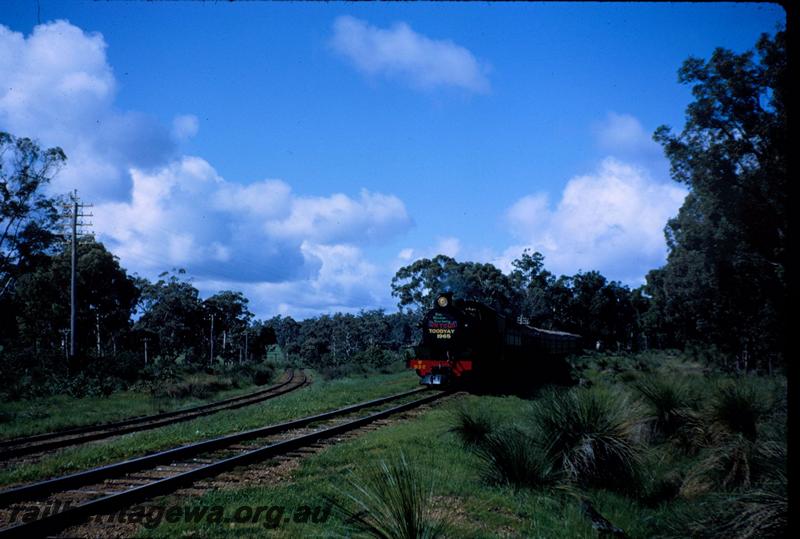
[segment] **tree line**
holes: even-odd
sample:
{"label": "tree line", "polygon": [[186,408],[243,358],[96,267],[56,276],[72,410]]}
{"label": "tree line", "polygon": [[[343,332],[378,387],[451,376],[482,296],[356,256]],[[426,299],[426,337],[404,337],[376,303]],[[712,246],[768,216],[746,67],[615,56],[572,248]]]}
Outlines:
{"label": "tree line", "polygon": [[[645,284],[633,289],[593,271],[557,276],[547,270],[542,254],[525,250],[506,273],[489,263],[461,262],[443,255],[418,260],[398,270],[390,285],[399,311],[366,310],[356,314],[327,314],[299,321],[287,316],[256,321],[242,292],[223,290],[203,300],[182,269],[164,273],[154,281],[128,273],[102,243],[89,239],[79,243],[77,261],[79,370],[132,381],[149,364],[169,362],[203,368],[216,363],[238,364],[263,361],[276,343],[285,358],[334,373],[382,368],[398,362],[419,337],[418,321],[436,293],[447,290],[462,298],[482,301],[509,317],[525,317],[532,325],[575,332],[584,337],[586,346],[632,351],[650,347],[703,347],[728,368],[769,370],[782,367],[788,288],[788,204],[785,34],[780,32],[761,36],[754,50],[739,54],[718,48],[708,60],[688,58],[679,71],[679,82],[692,85],[694,101],[688,106],[685,125],[679,134],[662,125],[654,135],[671,163],[672,178],[688,186],[690,192],[677,215],[666,224],[667,264],[648,273]],[[42,149],[35,141],[0,131],[0,365],[4,380],[16,379],[28,387],[38,387],[44,380],[69,374],[65,347],[69,324],[69,252],[60,240],[58,207],[64,200],[46,195],[46,186],[67,160],[61,148]]]}

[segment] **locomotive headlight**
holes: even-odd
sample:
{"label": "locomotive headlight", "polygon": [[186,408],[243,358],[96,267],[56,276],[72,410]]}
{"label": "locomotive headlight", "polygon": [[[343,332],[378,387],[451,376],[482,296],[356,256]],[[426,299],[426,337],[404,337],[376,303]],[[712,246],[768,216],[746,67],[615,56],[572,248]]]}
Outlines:
{"label": "locomotive headlight", "polygon": [[445,296],[439,296],[437,299],[437,305],[442,308],[447,307],[449,302],[447,297]]}

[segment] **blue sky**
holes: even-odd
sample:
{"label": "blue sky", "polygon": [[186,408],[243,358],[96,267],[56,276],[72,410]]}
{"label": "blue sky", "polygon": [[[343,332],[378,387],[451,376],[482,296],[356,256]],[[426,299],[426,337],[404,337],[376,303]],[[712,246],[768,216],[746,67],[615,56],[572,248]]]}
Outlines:
{"label": "blue sky", "polygon": [[71,160],[51,187],[60,193],[77,187],[86,201],[95,203],[95,230],[128,269],[150,277],[169,267],[185,267],[205,294],[224,288],[243,290],[257,315],[287,314],[303,317],[325,312],[394,306],[388,283],[398,266],[442,252],[458,259],[492,262],[506,270],[525,247],[543,251],[550,271],[569,274],[592,269],[636,287],[648,270],[664,262],[663,225],[679,206],[686,191],[668,178],[668,166],[649,136],[659,124],[681,127],[691,90],[677,84],[676,70],[688,55],[707,58],[717,45],[743,52],[784,21],[783,9],[771,4],[570,4],[566,3],[442,4],[53,2],[37,2],[11,0],[0,6],[0,129],[63,147]]}

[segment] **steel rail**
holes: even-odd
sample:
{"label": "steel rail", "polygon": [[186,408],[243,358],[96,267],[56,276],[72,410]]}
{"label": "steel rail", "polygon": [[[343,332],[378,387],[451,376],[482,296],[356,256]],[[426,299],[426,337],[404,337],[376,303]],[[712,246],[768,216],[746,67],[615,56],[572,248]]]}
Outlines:
{"label": "steel rail", "polygon": [[208,409],[239,401],[257,397],[285,386],[291,382],[294,376],[294,370],[288,369],[289,378],[282,382],[254,392],[196,406],[148,415],[136,416],[117,421],[87,425],[21,437],[0,440],[0,448],[37,442],[65,436],[69,436],[119,427],[150,421],[158,420],[179,415]]}
{"label": "steel rail", "polygon": [[202,453],[223,448],[239,442],[280,433],[289,430],[306,426],[315,422],[330,419],[366,408],[382,404],[427,391],[427,388],[421,388],[348,406],[334,410],[281,423],[214,438],[173,448],[148,455],[134,458],[68,475],[16,487],[0,491],[0,507],[7,506],[30,498],[81,486],[113,476],[139,470],[176,459],[189,457]]}
{"label": "steel rail", "polygon": [[289,377],[284,381],[269,387],[260,389],[254,392],[196,406],[148,415],[140,415],[117,421],[87,425],[21,437],[0,440],[0,448],[4,447],[36,442],[63,436],[74,435],[128,425],[151,420],[157,420],[182,414],[206,409],[258,396],[284,386],[291,382],[294,376],[294,369],[288,369]]}
{"label": "steel rail", "polygon": [[221,411],[235,409],[265,401],[298,389],[307,383],[307,378],[301,373],[302,381],[291,387],[286,387],[294,382],[295,374],[292,369],[288,380],[265,389],[252,393],[190,408],[146,416],[141,416],[117,422],[39,435],[43,437],[40,442],[15,439],[17,443],[9,449],[0,449],[0,460],[6,459],[79,444],[109,437],[138,431],[147,430],[194,419]]}
{"label": "steel rail", "polygon": [[[152,497],[167,493],[182,485],[204,478],[216,475],[233,468],[292,452],[297,449],[311,445],[323,439],[356,429],[380,419],[438,400],[451,392],[435,392],[434,394],[334,426],[258,448],[165,478],[156,480],[146,484],[84,502],[65,510],[31,522],[17,524],[0,530],[0,538],[41,536],[45,534],[58,532],[91,516],[119,509]],[[342,415],[343,410],[354,411],[375,403],[430,390],[420,389],[351,406],[331,412],[298,420],[305,424],[319,420],[325,416]]]}

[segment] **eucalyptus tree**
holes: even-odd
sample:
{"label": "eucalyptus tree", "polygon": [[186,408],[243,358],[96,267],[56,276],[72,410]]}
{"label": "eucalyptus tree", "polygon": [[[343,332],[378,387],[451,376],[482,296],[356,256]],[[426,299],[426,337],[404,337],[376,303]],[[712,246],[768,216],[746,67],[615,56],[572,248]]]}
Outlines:
{"label": "eucalyptus tree", "polygon": [[244,356],[245,336],[253,316],[248,307],[249,300],[239,291],[221,291],[202,301],[206,319],[210,322],[213,316],[214,324],[213,337],[217,346],[215,346],[215,354],[229,360]]}
{"label": "eucalyptus tree", "polygon": [[37,143],[28,138],[22,138],[0,131],[0,298],[9,292],[18,276],[32,269],[41,258],[49,252],[57,239],[56,228],[58,218],[57,199],[46,194],[44,189],[66,162],[66,156],[60,148],[41,149]]}
{"label": "eucalyptus tree", "polygon": [[668,126],[660,126],[654,135],[670,161],[672,178],[691,189],[677,216],[669,221],[665,230],[669,251],[667,265],[648,274],[647,293],[652,296],[661,333],[671,331],[678,343],[689,341],[711,342],[736,357],[744,368],[780,357],[780,342],[786,323],[789,230],[788,179],[787,166],[789,141],[786,108],[788,78],[785,32],[778,32],[772,37],[763,34],[753,50],[739,54],[718,47],[708,60],[688,58],[678,72],[679,83],[691,84],[694,101],[688,105],[684,129],[676,135]]}
{"label": "eucalyptus tree", "polygon": [[135,328],[140,332],[158,335],[158,348],[161,353],[174,357],[185,356],[189,359],[199,359],[204,353],[209,334],[203,304],[199,297],[199,292],[190,282],[183,279],[184,269],[171,273],[167,272],[161,273],[155,284],[141,278],[137,282],[141,295],[139,307],[140,316],[136,322]]}
{"label": "eucalyptus tree", "polygon": [[490,263],[458,262],[451,257],[439,255],[431,259],[420,259],[407,266],[400,268],[391,281],[392,295],[398,298],[398,305],[401,309],[407,307],[413,310],[428,309],[432,304],[433,299],[438,293],[448,291],[461,298],[480,301],[505,314],[515,315],[519,313],[520,293],[513,279]]}
{"label": "eucalyptus tree", "polygon": [[[132,325],[131,318],[139,298],[139,289],[115,256],[107,250],[103,244],[92,240],[79,242],[77,249],[77,285],[80,292],[77,308],[78,325],[77,338],[85,352],[97,356],[112,355],[127,338]],[[69,313],[70,251],[63,247],[59,253],[40,262],[36,269],[19,276],[15,288],[16,317],[18,345],[39,351],[55,350],[61,347],[66,330],[69,326]]]}

